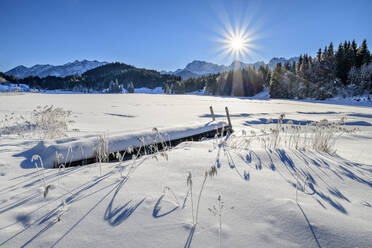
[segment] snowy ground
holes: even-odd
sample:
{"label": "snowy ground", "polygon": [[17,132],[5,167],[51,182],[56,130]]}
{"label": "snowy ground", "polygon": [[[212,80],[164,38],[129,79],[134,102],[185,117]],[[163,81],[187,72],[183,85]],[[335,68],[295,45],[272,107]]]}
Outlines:
{"label": "snowy ground", "polygon": [[[144,94],[116,95],[55,95],[26,93],[21,95],[0,95],[0,120],[12,112],[25,115],[40,105],[52,104],[72,111],[72,118],[75,122],[71,124],[69,137],[77,137],[121,132],[127,133],[179,126],[186,126],[192,123],[206,123],[210,121],[209,105],[213,106],[217,120],[225,120],[224,106],[229,107],[235,134],[260,130],[269,126],[268,120],[277,120],[280,114],[284,112],[288,121],[303,123],[325,119],[331,121],[346,117],[347,128],[359,128],[357,132],[343,135],[336,143],[337,155],[331,155],[311,150],[297,150],[289,148],[266,149],[261,146],[253,146],[248,150],[218,150],[215,140],[183,143],[167,152],[168,160],[158,155],[158,161],[151,157],[142,157],[135,162],[135,170],[130,170],[132,162],[102,164],[102,175],[98,164],[59,170],[49,169],[38,172],[30,161],[38,147],[38,140],[14,135],[4,135],[0,137],[0,246],[11,247],[219,247],[219,218],[207,209],[218,205],[217,197],[221,194],[223,203],[221,247],[372,247],[372,106],[351,106],[341,102],[311,102],[183,95],[148,95]],[[200,202],[200,208],[196,228],[192,227],[192,209],[191,196],[186,194],[188,173],[192,172],[193,188],[193,200],[195,209],[205,171],[215,164],[218,157],[220,166],[215,177],[207,178]],[[53,185],[44,199],[42,186],[43,176],[47,185]],[[298,197],[296,203],[296,184]]]}

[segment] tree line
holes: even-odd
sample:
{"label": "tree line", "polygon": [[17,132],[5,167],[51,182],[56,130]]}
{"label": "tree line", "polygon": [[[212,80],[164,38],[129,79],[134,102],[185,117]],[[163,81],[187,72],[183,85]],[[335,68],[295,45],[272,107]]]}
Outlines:
{"label": "tree line", "polygon": [[185,80],[176,82],[176,83],[172,88],[174,89],[174,93],[180,94],[197,91],[204,90],[204,94],[211,95],[236,96],[252,96],[262,91],[265,85],[268,86],[270,79],[270,69],[266,66],[261,66],[258,71],[251,67],[241,68],[221,73],[202,76],[197,78],[192,78]]}
{"label": "tree line", "polygon": [[339,44],[337,50],[335,50],[332,42],[323,49],[319,48],[314,58],[306,54],[300,56],[298,62],[281,64],[277,64],[271,75],[270,88],[270,95],[274,98],[320,98],[322,99],[334,96],[338,94],[347,95],[359,95],[372,93],[372,57],[367,45],[366,39],[359,45],[353,40],[344,42]]}

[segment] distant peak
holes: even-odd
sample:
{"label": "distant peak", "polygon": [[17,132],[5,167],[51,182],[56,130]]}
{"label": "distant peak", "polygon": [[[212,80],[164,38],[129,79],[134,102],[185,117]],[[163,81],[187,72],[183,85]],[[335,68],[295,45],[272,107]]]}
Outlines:
{"label": "distant peak", "polygon": [[209,62],[198,60],[194,60],[190,63],[188,64],[204,64]]}
{"label": "distant peak", "polygon": [[14,68],[15,69],[26,69],[29,68],[23,65],[20,65]]}
{"label": "distant peak", "polygon": [[86,62],[86,60],[78,61],[80,60],[75,60],[70,64],[77,64],[81,63]]}

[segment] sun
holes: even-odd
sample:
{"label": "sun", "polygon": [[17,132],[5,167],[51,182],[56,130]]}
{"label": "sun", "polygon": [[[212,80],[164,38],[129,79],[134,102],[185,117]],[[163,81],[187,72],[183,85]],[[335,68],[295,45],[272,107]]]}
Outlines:
{"label": "sun", "polygon": [[244,42],[240,37],[236,37],[231,40],[231,44],[230,44],[232,49],[237,50],[239,50],[243,48]]}
{"label": "sun", "polygon": [[222,37],[217,40],[219,42],[223,44],[220,48],[222,52],[222,56],[228,56],[235,61],[236,60],[245,59],[254,53],[253,50],[255,46],[252,42],[254,38],[249,30],[242,28],[237,27],[235,28],[230,28],[227,32],[223,32]]}
{"label": "sun", "polygon": [[227,20],[222,22],[222,26],[217,27],[216,34],[217,32],[217,37],[213,40],[220,44],[216,48],[217,60],[224,61],[228,60],[233,61],[240,61],[244,60],[251,59],[257,60],[262,58],[255,52],[260,46],[255,42],[260,39],[262,34],[258,33],[259,29],[254,26],[253,23],[248,20],[250,18],[243,18],[240,24],[237,22],[231,22]]}
{"label": "sun", "polygon": [[225,48],[227,53],[228,53],[235,59],[241,59],[245,57],[249,52],[250,54],[250,49],[252,45],[249,38],[248,33],[245,32],[241,30],[236,30],[235,32],[231,32],[223,38],[226,39],[223,41],[224,45],[223,47]]}

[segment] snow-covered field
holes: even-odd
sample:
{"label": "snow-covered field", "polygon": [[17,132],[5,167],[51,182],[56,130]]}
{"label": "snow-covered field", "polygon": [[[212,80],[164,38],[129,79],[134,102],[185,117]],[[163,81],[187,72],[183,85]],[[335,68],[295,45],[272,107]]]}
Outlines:
{"label": "snow-covered field", "polygon": [[[311,102],[183,95],[126,94],[122,95],[66,94],[25,94],[0,94],[0,120],[4,120],[5,115],[22,116],[26,119],[37,106],[51,105],[72,111],[68,137],[75,138],[122,133],[127,134],[150,131],[155,127],[161,130],[211,122],[209,106],[213,106],[217,121],[226,121],[224,106],[229,106],[235,137],[212,139],[199,142],[184,142],[156,158],[151,155],[120,163],[102,163],[70,168],[37,170],[31,160],[42,144],[38,138],[31,135],[3,134],[0,138],[0,246],[12,247],[219,247],[221,237],[221,247],[372,247],[372,107],[367,103],[348,105],[346,101]],[[285,114],[284,125],[300,125],[325,119],[331,122],[346,117],[345,128],[358,130],[341,136],[335,145],[336,155],[313,150],[281,146],[273,148],[263,147],[259,141],[241,149],[227,146],[229,139],[239,139],[262,133],[262,129],[275,128],[281,113]],[[210,169],[212,165],[217,167],[217,175],[205,177],[205,171]],[[223,201],[220,236],[219,198]]]}

